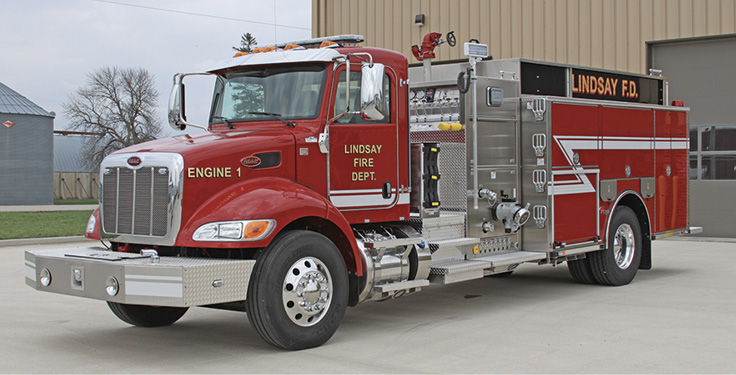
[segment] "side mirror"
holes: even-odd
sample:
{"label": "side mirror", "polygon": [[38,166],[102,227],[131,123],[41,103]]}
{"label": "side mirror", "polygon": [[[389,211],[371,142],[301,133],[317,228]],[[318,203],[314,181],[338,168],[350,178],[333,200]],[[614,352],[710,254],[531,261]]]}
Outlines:
{"label": "side mirror", "polygon": [[362,66],[361,93],[361,105],[360,114],[363,119],[375,121],[382,120],[385,116],[385,108],[384,77],[384,64],[375,63],[371,67],[368,63]]}
{"label": "side mirror", "polygon": [[185,87],[183,83],[184,77],[192,75],[210,75],[210,73],[176,73],[173,78],[174,82],[171,94],[170,95],[168,111],[168,119],[171,127],[176,130],[185,130],[186,126],[191,126],[205,130],[208,128],[200,125],[189,123],[186,120],[185,107]]}
{"label": "side mirror", "polygon": [[185,104],[184,100],[185,96],[185,87],[182,81],[183,75],[177,73],[174,77],[174,84],[170,95],[168,111],[168,119],[171,127],[176,130],[185,130],[186,126]]}

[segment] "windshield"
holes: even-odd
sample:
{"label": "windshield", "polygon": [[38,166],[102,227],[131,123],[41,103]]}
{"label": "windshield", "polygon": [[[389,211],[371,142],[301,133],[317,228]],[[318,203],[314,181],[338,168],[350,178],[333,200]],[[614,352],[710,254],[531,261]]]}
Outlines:
{"label": "windshield", "polygon": [[228,73],[219,77],[216,83],[213,100],[213,108],[210,123],[219,123],[237,121],[255,121],[272,120],[275,116],[291,119],[303,119],[316,118],[320,107],[326,73],[326,67],[322,64],[306,64],[257,67]]}

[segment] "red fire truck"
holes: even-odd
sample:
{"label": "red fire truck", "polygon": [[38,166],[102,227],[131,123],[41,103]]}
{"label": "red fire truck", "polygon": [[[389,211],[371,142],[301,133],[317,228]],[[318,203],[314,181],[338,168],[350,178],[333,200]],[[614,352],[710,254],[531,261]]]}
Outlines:
{"label": "red fire truck", "polygon": [[[688,226],[688,151],[687,108],[668,99],[665,78],[521,59],[487,60],[487,47],[479,43],[465,43],[467,62],[430,65],[431,49],[442,41],[437,33],[415,50],[425,65],[409,69],[407,59],[398,52],[358,46],[363,37],[352,35],[308,40],[238,55],[207,71],[216,78],[207,132],[195,135],[186,134],[136,145],[111,154],[102,162],[100,207],[90,219],[87,231],[111,246],[25,252],[26,283],[38,290],[104,300],[118,318],[135,326],[152,327],[173,324],[193,305],[246,311],[254,329],[269,343],[288,350],[315,347],[327,341],[339,326],[347,306],[409,295],[433,283],[445,284],[511,273],[522,263],[558,265],[566,261],[573,279],[585,284],[628,285],[638,270],[652,267],[651,240],[699,231]],[[195,125],[186,122],[183,80],[188,74],[175,75],[168,120],[176,130]]]}

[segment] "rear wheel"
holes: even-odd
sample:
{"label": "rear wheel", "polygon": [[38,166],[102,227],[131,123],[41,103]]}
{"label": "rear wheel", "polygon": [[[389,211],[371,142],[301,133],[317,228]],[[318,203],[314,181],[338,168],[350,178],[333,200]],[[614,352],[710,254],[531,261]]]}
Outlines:
{"label": "rear wheel", "polygon": [[590,265],[589,258],[585,258],[577,260],[567,261],[569,271],[574,280],[580,283],[587,284],[596,284],[597,282],[594,276]]}
{"label": "rear wheel", "polygon": [[284,233],[259,255],[250,281],[246,303],[250,321],[255,330],[270,344],[284,349],[297,350],[319,346],[328,340],[338,328],[346,309],[348,297],[348,283],[347,270],[344,261],[337,248],[328,238],[318,233],[300,230]]}
{"label": "rear wheel", "polygon": [[107,302],[108,306],[115,315],[121,320],[129,324],[142,327],[157,327],[170,325],[177,321],[187,312],[188,308],[139,305],[124,304],[112,302]]}
{"label": "rear wheel", "polygon": [[631,282],[635,276],[640,265],[642,248],[641,229],[636,215],[629,207],[621,206],[615,210],[610,226],[610,231],[608,239],[608,249],[594,252],[589,254],[591,269],[596,281],[601,284],[614,286],[625,285]]}

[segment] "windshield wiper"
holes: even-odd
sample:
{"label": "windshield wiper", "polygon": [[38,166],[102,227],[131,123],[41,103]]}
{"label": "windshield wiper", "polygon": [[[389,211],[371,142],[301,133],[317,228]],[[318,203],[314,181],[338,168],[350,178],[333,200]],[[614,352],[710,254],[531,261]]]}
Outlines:
{"label": "windshield wiper", "polygon": [[259,115],[263,115],[270,116],[283,122],[289,126],[291,127],[295,127],[296,125],[295,123],[289,120],[284,118],[279,114],[266,112],[250,111],[245,113],[248,113],[246,114]]}
{"label": "windshield wiper", "polygon": [[229,129],[234,129],[234,127],[225,117],[219,116],[213,116],[213,119],[221,119]]}

